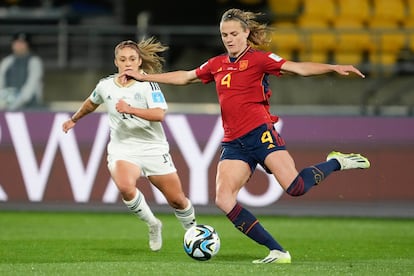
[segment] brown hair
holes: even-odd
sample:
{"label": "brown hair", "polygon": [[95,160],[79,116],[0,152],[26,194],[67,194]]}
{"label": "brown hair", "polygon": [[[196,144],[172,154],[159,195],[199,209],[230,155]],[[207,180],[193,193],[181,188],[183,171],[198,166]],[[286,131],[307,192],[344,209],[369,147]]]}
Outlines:
{"label": "brown hair", "polygon": [[165,61],[163,57],[157,54],[165,51],[170,47],[163,45],[153,37],[150,38],[142,40],[138,43],[131,40],[121,41],[115,48],[115,57],[119,50],[124,48],[129,47],[133,49],[138,53],[142,60],[141,68],[147,73],[158,73],[162,72],[162,66]]}
{"label": "brown hair", "polygon": [[266,23],[261,23],[256,20],[260,15],[263,15],[263,13],[258,13],[247,11],[240,10],[240,9],[233,8],[228,10],[222,15],[221,22],[229,21],[232,20],[239,21],[244,29],[249,29],[250,33],[247,39],[250,43],[256,46],[264,46],[270,42],[269,35],[271,30]]}

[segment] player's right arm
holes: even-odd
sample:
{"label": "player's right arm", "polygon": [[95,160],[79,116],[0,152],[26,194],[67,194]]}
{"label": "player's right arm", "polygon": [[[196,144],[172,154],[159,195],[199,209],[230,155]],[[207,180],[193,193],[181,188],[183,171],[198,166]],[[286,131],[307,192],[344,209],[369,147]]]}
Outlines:
{"label": "player's right arm", "polygon": [[157,82],[160,83],[176,85],[185,85],[193,83],[200,82],[196,74],[196,70],[194,68],[193,70],[187,71],[181,70],[164,73],[154,74],[142,74],[141,72],[133,71],[127,71],[123,72],[120,76],[121,80],[125,76],[125,81],[129,78],[133,78],[139,81]]}
{"label": "player's right arm", "polygon": [[83,103],[79,109],[74,113],[70,119],[64,122],[62,126],[62,130],[66,133],[67,133],[67,131],[74,127],[77,121],[88,114],[96,110],[99,105],[94,103],[88,98]]}
{"label": "player's right arm", "polygon": [[356,68],[352,65],[339,65],[327,64],[311,62],[299,62],[287,61],[281,66],[282,72],[288,72],[297,74],[303,76],[311,76],[320,75],[332,72],[335,72],[341,75],[348,75],[352,72],[358,75],[363,78],[365,78],[364,74],[363,74]]}

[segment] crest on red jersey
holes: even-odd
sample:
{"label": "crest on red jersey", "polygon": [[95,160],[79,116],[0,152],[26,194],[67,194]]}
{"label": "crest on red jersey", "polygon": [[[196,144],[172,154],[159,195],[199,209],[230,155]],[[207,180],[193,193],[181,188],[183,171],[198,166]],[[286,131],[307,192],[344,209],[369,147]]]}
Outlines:
{"label": "crest on red jersey", "polygon": [[246,70],[248,66],[248,60],[241,60],[239,63],[239,70],[242,71]]}

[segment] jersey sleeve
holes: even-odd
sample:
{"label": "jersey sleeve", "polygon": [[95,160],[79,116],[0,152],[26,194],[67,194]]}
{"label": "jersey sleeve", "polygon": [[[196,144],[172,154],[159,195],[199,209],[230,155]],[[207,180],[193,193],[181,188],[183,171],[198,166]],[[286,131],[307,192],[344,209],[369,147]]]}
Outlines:
{"label": "jersey sleeve", "polygon": [[212,61],[211,59],[209,60],[196,69],[196,74],[199,79],[205,84],[210,83],[208,82],[214,81],[214,77],[212,73],[211,74],[212,70]]}
{"label": "jersey sleeve", "polygon": [[94,89],[90,95],[89,98],[92,102],[99,105],[103,103],[104,102],[103,98],[101,94],[101,86],[102,82],[99,82]]}
{"label": "jersey sleeve", "polygon": [[262,57],[263,63],[262,61],[262,65],[266,68],[264,68],[265,72],[266,72],[273,75],[278,76],[282,75],[281,69],[282,65],[286,62],[286,60],[274,53],[270,52],[266,52]]}
{"label": "jersey sleeve", "polygon": [[166,110],[168,109],[168,106],[162,91],[158,83],[153,82],[149,82],[146,90],[145,93],[146,101],[147,99],[148,108],[160,108]]}

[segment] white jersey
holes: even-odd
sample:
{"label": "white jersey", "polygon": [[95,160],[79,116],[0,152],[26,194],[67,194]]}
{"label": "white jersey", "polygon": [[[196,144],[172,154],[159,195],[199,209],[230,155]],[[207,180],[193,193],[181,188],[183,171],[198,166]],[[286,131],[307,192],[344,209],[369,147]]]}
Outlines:
{"label": "white jersey", "polygon": [[128,86],[122,87],[115,81],[118,75],[112,75],[100,80],[89,97],[92,102],[96,104],[105,104],[108,112],[110,131],[110,141],[108,145],[108,154],[124,155],[145,156],[161,155],[169,152],[169,146],[161,122],[155,121],[150,121],[128,114],[122,114],[117,111],[115,107],[117,102],[122,99],[133,107],[146,109],[151,108],[160,108],[167,110],[168,107],[163,94],[158,84],[153,82],[144,82],[134,81]]}

